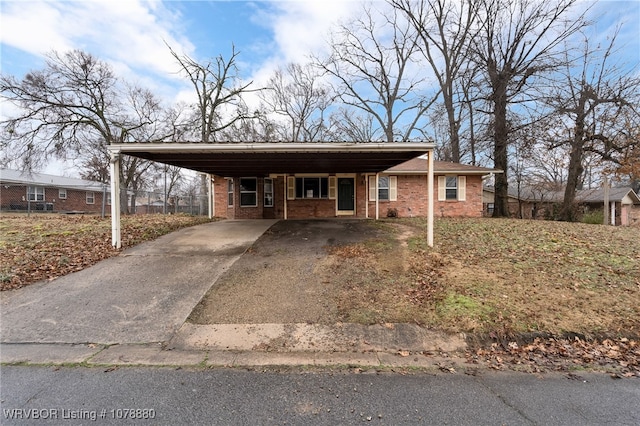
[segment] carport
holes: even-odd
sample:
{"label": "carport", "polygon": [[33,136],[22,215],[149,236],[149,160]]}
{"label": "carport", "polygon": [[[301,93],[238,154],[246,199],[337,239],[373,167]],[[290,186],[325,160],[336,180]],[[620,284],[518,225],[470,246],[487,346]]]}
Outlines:
{"label": "carport", "polygon": [[[113,144],[108,147],[111,158],[111,194],[120,194],[120,182],[116,177],[120,175],[120,156],[124,154],[164,164],[182,167],[208,175],[209,217],[215,214],[212,180],[213,175],[225,177],[264,176],[275,174],[291,175],[307,173],[369,173],[378,176],[383,171],[421,155],[428,154],[427,187],[428,213],[428,245],[433,246],[433,159],[435,144],[426,142],[362,143],[332,142],[316,143],[240,143],[224,142],[220,143],[139,143]],[[112,245],[117,248],[121,247],[120,222],[120,197],[112,197],[111,209],[112,219]],[[379,216],[376,199],[375,218]]]}

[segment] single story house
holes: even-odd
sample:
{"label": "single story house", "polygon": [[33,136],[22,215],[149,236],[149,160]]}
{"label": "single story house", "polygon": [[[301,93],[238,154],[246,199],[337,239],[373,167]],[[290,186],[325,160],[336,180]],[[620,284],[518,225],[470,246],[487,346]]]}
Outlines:
{"label": "single story house", "polygon": [[[555,212],[564,199],[564,190],[543,190],[526,187],[522,188],[518,191],[510,186],[508,201],[510,214],[514,217],[519,217],[527,219],[552,219]],[[640,225],[640,198],[631,187],[620,187],[618,188],[609,188],[609,201],[608,210],[611,225],[621,226]],[[604,187],[595,189],[576,190],[576,202],[583,212],[594,211],[603,211],[605,200]],[[493,188],[487,186],[484,191],[485,214],[490,215],[494,194]]]}
{"label": "single story house", "polygon": [[[428,213],[427,184],[428,160],[426,156],[419,156],[377,173],[358,173],[344,174],[322,173],[299,173],[288,175],[272,174],[261,176],[229,177],[214,175],[215,216],[232,219],[245,218],[285,218],[284,212],[286,203],[287,218],[313,218],[346,217],[366,218],[379,217],[426,217]],[[483,180],[498,170],[454,163],[434,161],[434,213],[440,217],[481,217],[483,212],[482,195]]]}
{"label": "single story house", "polygon": [[[444,216],[482,216],[482,178],[501,171],[449,163],[436,163],[433,158],[434,144],[425,142],[363,143],[332,142],[316,143],[228,143],[152,143],[110,145],[112,175],[117,176],[118,157],[122,154],[186,168],[206,174],[211,198],[209,216],[233,219],[275,218],[279,219],[344,217],[365,218],[376,218],[388,216],[424,216],[428,218],[428,239],[432,245],[434,213]],[[114,206],[113,241],[116,246],[119,239],[118,209]],[[112,181],[112,191],[117,191],[117,182]]]}
{"label": "single story house", "polygon": [[101,213],[103,208],[103,197],[106,193],[105,204],[109,204],[109,187],[99,182],[32,172],[25,172],[9,169],[0,169],[0,209],[4,211],[24,211],[75,212],[84,212]]}

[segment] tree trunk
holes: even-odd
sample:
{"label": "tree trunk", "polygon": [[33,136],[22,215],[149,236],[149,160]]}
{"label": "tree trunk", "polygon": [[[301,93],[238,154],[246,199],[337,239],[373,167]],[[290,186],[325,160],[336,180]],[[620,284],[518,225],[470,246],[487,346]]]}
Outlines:
{"label": "tree trunk", "polygon": [[575,200],[576,190],[579,185],[581,177],[584,171],[582,164],[583,152],[583,143],[582,145],[583,132],[578,129],[584,128],[579,125],[575,126],[577,130],[572,142],[571,147],[567,180],[562,206],[560,212],[560,220],[572,222],[577,219],[575,207]]}
{"label": "tree trunk", "polygon": [[456,115],[452,100],[450,96],[445,96],[445,108],[447,112],[449,128],[450,143],[451,153],[451,161],[458,163],[460,162],[460,153],[459,130],[459,125],[456,119]]}
{"label": "tree trunk", "polygon": [[497,173],[495,179],[494,208],[493,217],[509,217],[508,200],[508,152],[507,154],[508,140],[507,107],[507,90],[506,79],[499,73],[495,75],[497,81],[493,84],[494,90],[494,168],[504,171],[501,173]]}

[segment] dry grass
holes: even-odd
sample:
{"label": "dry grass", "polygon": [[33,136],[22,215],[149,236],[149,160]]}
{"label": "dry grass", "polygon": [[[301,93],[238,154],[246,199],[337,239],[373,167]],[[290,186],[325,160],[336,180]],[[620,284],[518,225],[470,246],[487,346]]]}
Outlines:
{"label": "dry grass", "polygon": [[[539,332],[558,334],[573,332],[588,336],[605,335],[640,335],[640,231],[636,228],[629,228],[555,222],[487,219],[443,219],[436,222],[436,245],[432,250],[426,246],[426,224],[422,219],[388,220],[383,225],[394,238],[370,242],[356,247],[343,247],[334,253],[336,278],[344,284],[337,300],[342,320],[368,323],[383,322],[413,322],[444,330],[509,335],[518,333]],[[345,256],[341,251],[360,253],[359,257]]]}
{"label": "dry grass", "polygon": [[[8,290],[18,288],[40,280],[51,279],[82,269],[104,259],[118,254],[119,250],[114,249],[111,245],[111,223],[109,218],[104,219],[97,216],[86,215],[68,216],[49,214],[33,214],[29,217],[23,214],[3,214],[0,219],[0,290]],[[122,216],[122,244],[124,248],[152,239],[180,228],[206,222],[207,218],[182,215],[139,215],[139,216]]]}

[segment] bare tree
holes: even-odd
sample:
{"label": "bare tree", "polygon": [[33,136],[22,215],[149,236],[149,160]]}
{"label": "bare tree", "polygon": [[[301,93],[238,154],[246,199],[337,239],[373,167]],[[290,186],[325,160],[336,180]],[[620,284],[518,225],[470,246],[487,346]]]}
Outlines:
{"label": "bare tree", "polygon": [[20,82],[14,76],[4,75],[0,76],[0,92],[5,100],[15,105],[16,109],[11,116],[1,122],[5,144],[12,147],[12,153],[22,159],[24,168],[29,169],[43,165],[50,157],[65,158],[82,152],[88,137],[105,145],[133,141],[133,130],[151,124],[146,116],[131,114],[136,109],[127,94],[140,89],[123,86],[117,78],[109,65],[88,53],[78,50],[74,50],[63,54],[54,51],[48,55],[44,69],[27,73]]}
{"label": "bare tree", "polygon": [[368,141],[376,140],[377,138],[372,116],[368,114],[362,114],[355,110],[346,108],[340,108],[330,115],[329,133],[334,140],[339,140],[355,142]]}
{"label": "bare tree", "polygon": [[[415,29],[399,16],[399,12],[394,9],[386,16],[382,13],[375,15],[371,8],[363,8],[363,19],[357,19],[350,26],[343,25],[338,29],[330,42],[332,49],[330,57],[325,60],[317,60],[319,66],[339,82],[338,92],[341,99],[346,105],[359,109],[372,116],[382,131],[384,140],[388,142],[411,139],[414,132],[420,127],[426,111],[435,102],[435,97],[428,98],[425,94],[426,82],[423,71],[414,62],[418,47]],[[376,20],[383,20],[382,24]]]}
{"label": "bare tree", "polygon": [[461,159],[460,138],[461,118],[465,105],[458,96],[464,91],[456,87],[467,65],[470,40],[474,37],[476,15],[472,0],[463,0],[459,2],[453,2],[445,0],[389,0],[392,5],[403,13],[414,27],[420,43],[419,48],[437,79],[441,92],[446,120],[448,125],[448,155],[442,159],[459,163]]}
{"label": "bare tree", "polygon": [[325,117],[325,112],[332,102],[331,88],[319,80],[321,76],[317,67],[307,64],[303,65],[290,62],[284,69],[279,68],[269,80],[265,89],[261,92],[260,97],[266,105],[266,109],[286,118],[288,126],[283,126],[282,140],[301,141],[309,142],[324,138],[327,124]]}
{"label": "bare tree", "polygon": [[192,124],[194,128],[198,130],[200,141],[204,143],[215,142],[217,133],[225,129],[240,120],[248,118],[247,111],[242,98],[243,94],[250,91],[249,87],[253,82],[243,83],[240,78],[236,64],[239,53],[233,48],[230,56],[227,60],[221,55],[213,59],[200,63],[186,55],[180,55],[169,46],[171,53],[177,61],[194,88],[197,96],[196,114]]}
{"label": "bare tree", "polygon": [[478,11],[480,29],[472,41],[474,58],[481,72],[488,91],[486,99],[489,105],[489,113],[492,117],[493,151],[494,167],[505,172],[496,176],[494,217],[508,216],[508,147],[511,133],[515,130],[509,123],[508,113],[514,102],[524,106],[525,95],[533,78],[543,73],[555,70],[559,66],[562,43],[586,24],[583,17],[568,16],[577,0],[540,1],[536,0],[478,0],[475,4]]}
{"label": "bare tree", "polygon": [[576,190],[580,189],[585,170],[584,163],[587,154],[595,154],[599,159],[620,165],[625,152],[639,141],[627,137],[628,122],[630,118],[636,125],[640,125],[640,116],[635,108],[640,100],[640,79],[633,71],[625,71],[614,63],[616,32],[606,47],[591,48],[588,37],[584,37],[581,53],[575,61],[567,61],[567,65],[547,101],[560,115],[560,122],[566,123],[563,134],[559,135],[559,142],[552,144],[552,148],[565,145],[569,148],[569,160],[567,182],[560,214],[561,220],[572,221],[577,219],[574,207]]}

